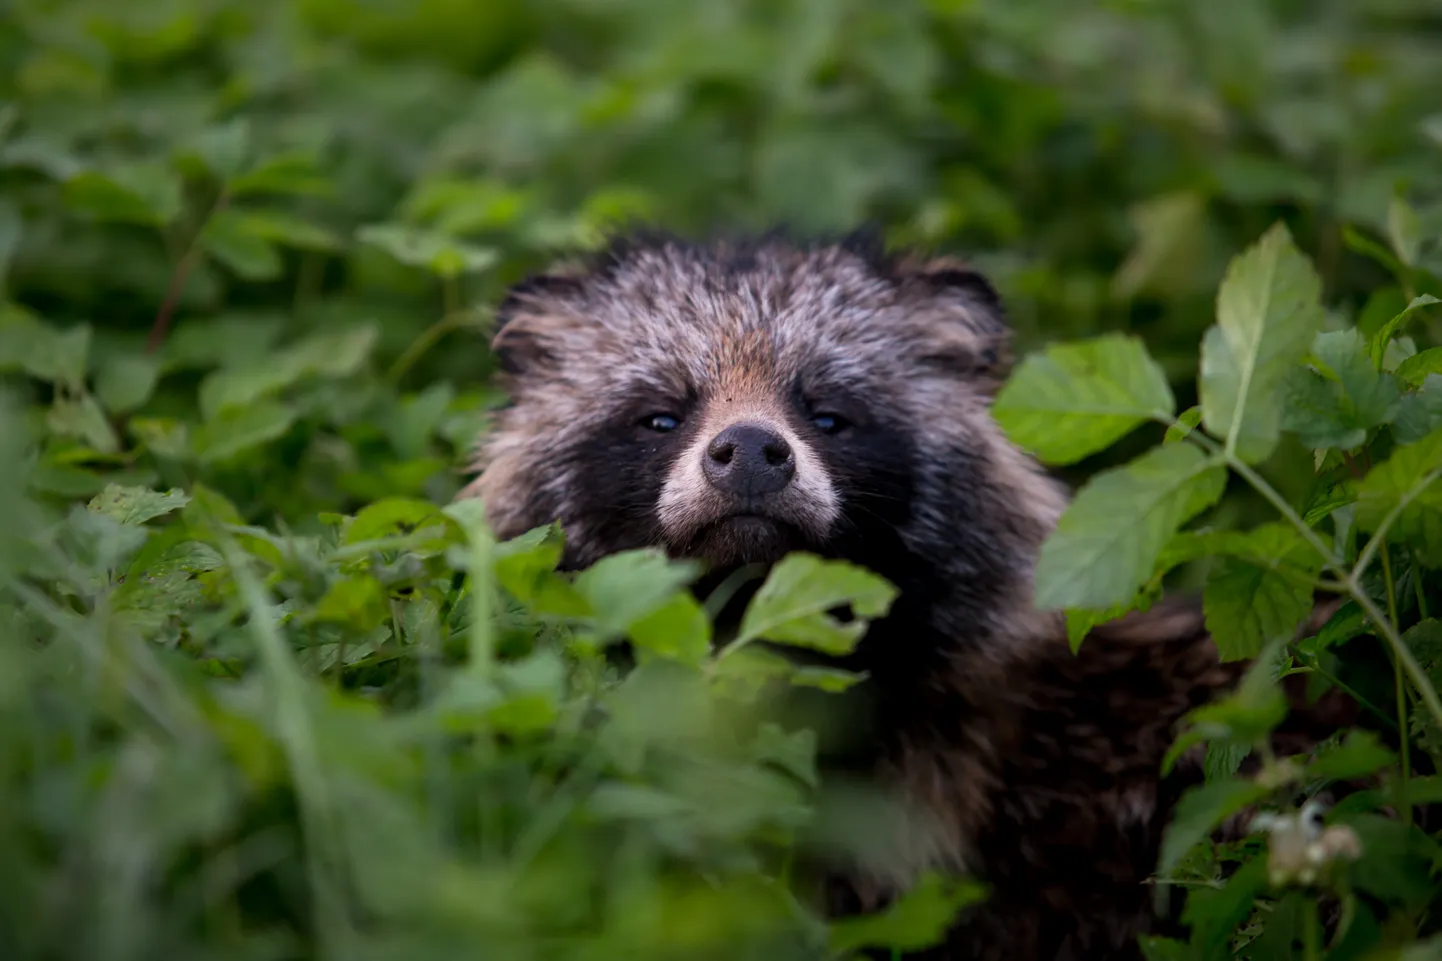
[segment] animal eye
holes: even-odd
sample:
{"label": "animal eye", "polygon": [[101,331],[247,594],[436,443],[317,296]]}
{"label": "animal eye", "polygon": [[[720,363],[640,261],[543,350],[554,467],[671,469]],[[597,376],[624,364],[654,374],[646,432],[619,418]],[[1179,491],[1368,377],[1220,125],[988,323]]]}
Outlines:
{"label": "animal eye", "polygon": [[677,417],[667,414],[654,414],[643,419],[642,424],[648,429],[659,432],[669,432],[674,430],[680,425],[680,421]]}
{"label": "animal eye", "polygon": [[836,414],[828,413],[820,413],[813,416],[813,423],[822,433],[833,434],[839,431],[847,425],[845,419]]}

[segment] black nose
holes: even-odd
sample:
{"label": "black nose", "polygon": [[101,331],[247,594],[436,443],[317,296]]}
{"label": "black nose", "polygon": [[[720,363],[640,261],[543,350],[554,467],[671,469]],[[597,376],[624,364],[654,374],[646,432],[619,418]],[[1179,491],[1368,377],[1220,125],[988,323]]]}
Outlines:
{"label": "black nose", "polygon": [[792,451],[786,440],[774,431],[759,425],[742,423],[733,425],[720,432],[709,444],[703,462],[703,471],[710,484],[720,490],[746,497],[770,494],[784,489],[791,481],[795,473],[795,463]]}

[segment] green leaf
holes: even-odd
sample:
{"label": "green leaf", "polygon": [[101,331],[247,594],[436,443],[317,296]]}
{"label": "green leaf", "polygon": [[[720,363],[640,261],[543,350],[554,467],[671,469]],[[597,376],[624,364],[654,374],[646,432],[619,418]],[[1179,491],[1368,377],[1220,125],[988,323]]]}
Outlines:
{"label": "green leaf", "polygon": [[1150,356],[1140,338],[1111,333],[1086,342],[1058,345],[1025,358],[1000,392],[991,408],[994,416],[1013,441],[1049,464],[1069,464],[1107,447],[1148,419],[1170,419],[1176,406],[1164,372]]}
{"label": "green leaf", "polygon": [[245,232],[252,236],[281,246],[310,251],[331,252],[339,250],[345,245],[339,236],[324,228],[280,211],[238,211]]}
{"label": "green leaf", "polygon": [[858,673],[827,667],[808,666],[794,669],[787,676],[792,685],[814,688],[830,693],[841,693],[867,679],[867,673]]}
{"label": "green leaf", "polygon": [[1364,778],[1396,762],[1396,755],[1380,743],[1376,735],[1372,732],[1360,729],[1354,729],[1347,732],[1345,740],[1339,745],[1324,751],[1305,768],[1305,778],[1344,781]]}
{"label": "green leaf", "polygon": [[1317,369],[1295,368],[1287,379],[1287,399],[1283,415],[1283,427],[1298,434],[1303,443],[1314,449],[1333,447],[1344,450],[1354,449],[1365,443],[1368,430],[1393,420],[1400,407],[1401,393],[1393,375],[1381,372],[1368,360],[1363,339],[1354,327],[1345,330],[1318,334],[1312,349]]}
{"label": "green leaf", "polygon": [[201,383],[199,399],[202,413],[208,420],[229,409],[246,407],[267,396],[292,386],[308,377],[346,377],[361,370],[377,342],[379,331],[375,324],[358,324],[347,328],[318,333],[263,359],[213,372]]}
{"label": "green leaf", "polygon": [[1283,523],[1265,525],[1245,535],[1248,557],[1224,556],[1208,579],[1204,592],[1204,612],[1207,629],[1212,635],[1223,662],[1255,657],[1269,641],[1279,638],[1290,639],[1312,609],[1315,579],[1323,560],[1295,529]]}
{"label": "green leaf", "polygon": [[[880,576],[848,562],[823,559],[807,552],[793,552],[776,564],[748,605],[741,622],[736,643],[759,639],[814,649],[833,654],[850,653],[866,631],[869,620],[884,616],[899,592]],[[856,620],[844,625],[827,612],[848,604]]]}
{"label": "green leaf", "polygon": [[109,483],[104,490],[89,502],[88,509],[128,525],[139,525],[184,507],[190,502],[190,497],[178,488],[161,492],[142,487],[126,487]]}
{"label": "green leaf", "polygon": [[1399,412],[1392,426],[1392,434],[1397,443],[1403,445],[1415,444],[1442,426],[1442,374],[1433,374],[1428,376],[1416,392],[1405,395],[1401,400]]}
{"label": "green leaf", "polygon": [[805,729],[789,732],[772,722],[761,724],[751,748],[752,753],[756,760],[775,764],[794,776],[808,786],[813,788],[820,787],[816,764],[816,736],[814,731]]}
{"label": "green leaf", "polygon": [[322,596],[306,614],[306,621],[338,623],[348,625],[358,631],[366,631],[385,621],[388,613],[385,588],[370,574],[359,574],[338,579],[332,582]]}
{"label": "green leaf", "polygon": [[863,948],[889,948],[901,952],[920,951],[940,943],[962,909],[985,900],[988,889],[975,881],[949,879],[934,871],[927,871],[904,895],[878,913],[842,919],[832,923],[830,931],[830,949],[833,954],[842,956]]}
{"label": "green leaf", "polygon": [[628,633],[640,653],[682,661],[688,664],[699,665],[709,652],[711,643],[711,625],[702,606],[688,592],[678,592],[653,610],[630,623]]}
{"label": "green leaf", "polygon": [[229,208],[217,212],[206,222],[199,239],[200,247],[242,278],[254,281],[274,280],[282,271],[282,263],[278,253],[269,241],[251,230],[244,214]]}
{"label": "green leaf", "polygon": [[101,360],[95,386],[96,395],[105,408],[113,413],[128,413],[140,407],[149,399],[155,388],[159,374],[159,361],[154,355],[113,353]]}
{"label": "green leaf", "polygon": [[1320,303],[1321,284],[1311,264],[1296,248],[1285,225],[1278,222],[1258,242],[1231,261],[1217,296],[1217,323],[1208,330],[1202,342],[1200,393],[1205,425],[1214,436],[1225,438],[1227,451],[1251,464],[1265,459],[1277,444],[1283,411],[1283,385],[1291,369],[1304,356],[1326,318]]}
{"label": "green leaf", "polygon": [[1374,367],[1381,368],[1386,350],[1393,337],[1408,317],[1415,311],[1421,308],[1442,302],[1430,294],[1422,294],[1412,299],[1405,309],[1390,319],[1377,333],[1371,342],[1370,355]]}
{"label": "green leaf", "polygon": [[658,549],[642,549],[615,553],[601,559],[575,577],[575,587],[591,606],[596,619],[595,630],[602,639],[612,638],[628,632],[636,622],[653,614],[701,572],[699,564],[672,560]]}
{"label": "green leaf", "polygon": [[260,161],[244,173],[230,179],[226,189],[231,198],[239,198],[256,194],[297,195],[309,195],[327,193],[331,186],[329,180],[319,173],[315,157],[308,152],[294,151],[272,156]]}
{"label": "green leaf", "polygon": [[1415,388],[1421,385],[1430,375],[1442,373],[1442,347],[1434,347],[1423,351],[1404,360],[1396,369],[1394,373],[1398,380],[1407,388]]}
{"label": "green leaf", "polygon": [[84,390],[92,333],[90,324],[77,324],[64,330],[59,330],[40,321],[26,311],[0,307],[0,370],[19,370],[37,379],[61,385],[75,393]]}
{"label": "green leaf", "polygon": [[460,525],[445,514],[434,504],[416,499],[396,496],[375,501],[359,511],[347,528],[341,540],[343,545],[354,545],[396,536],[416,536],[409,549],[416,556],[429,556],[443,552],[447,546],[464,543],[465,537]]}
{"label": "green leaf", "polygon": [[76,174],[65,183],[64,194],[66,203],[71,209],[100,221],[123,222],[158,227],[164,227],[178,216],[182,208],[181,183],[169,170],[159,164],[134,164],[103,171],[91,170]]}
{"label": "green leaf", "polygon": [[96,451],[108,454],[120,451],[120,443],[105,414],[93,397],[86,392],[75,396],[60,395],[55,398],[46,418],[46,425],[50,431],[63,436],[79,438]]}
{"label": "green leaf", "polygon": [[8,200],[0,199],[0,286],[5,282],[14,252],[19,246],[23,231],[23,220],[18,209]]}
{"label": "green leaf", "polygon": [[249,122],[246,118],[240,117],[208,128],[199,134],[182,154],[189,156],[194,156],[212,176],[224,183],[240,172],[248,162],[250,150],[251,130]]}
{"label": "green leaf", "polygon": [[1220,889],[1196,888],[1189,891],[1182,921],[1192,928],[1193,957],[1211,959],[1231,958],[1233,954],[1229,947],[1237,929],[1253,912],[1257,898],[1265,893],[1268,886],[1266,858],[1255,857],[1244,862]]}
{"label": "green leaf", "polygon": [[1373,532],[1394,511],[1399,512],[1388,539],[1403,539],[1424,552],[1434,565],[1442,562],[1442,460],[1442,430],[1437,430],[1411,445],[1396,448],[1388,459],[1371,470],[1360,484],[1357,520],[1360,529]]}
{"label": "green leaf", "polygon": [[1162,762],[1162,774],[1170,773],[1176,761],[1195,744],[1206,742],[1249,746],[1268,736],[1288,715],[1288,702],[1278,685],[1278,655],[1285,649],[1281,640],[1273,640],[1248,668],[1240,685],[1228,695],[1219,700],[1194,709],[1185,716],[1187,727],[1167,751]]}
{"label": "green leaf", "polygon": [[454,277],[464,273],[477,272],[488,268],[498,261],[499,253],[495,249],[468,244],[440,234],[398,224],[376,224],[360,228],[356,235],[361,242],[377,247],[401,263],[425,269],[443,277]]}
{"label": "green leaf", "polygon": [[295,421],[296,413],[292,408],[274,401],[262,400],[248,407],[226,410],[204,424],[196,432],[193,439],[193,451],[203,463],[214,463],[231,460],[238,455],[283,436]]}
{"label": "green leaf", "polygon": [[1193,847],[1206,839],[1231,815],[1265,798],[1270,791],[1267,787],[1242,778],[1230,777],[1194,786],[1184,793],[1175,807],[1170,821],[1164,831],[1158,867],[1158,871],[1164,874],[1172,870]]}
{"label": "green leaf", "polygon": [[1163,548],[1180,526],[1219,499],[1226,481],[1226,470],[1189,443],[1156,447],[1124,466],[1099,473],[1081,488],[1042,547],[1036,570],[1036,605],[1045,611],[1078,608],[1104,609],[1130,601],[1141,583],[1151,575]]}
{"label": "green leaf", "polygon": [[554,523],[530,531],[496,545],[493,556],[497,581],[506,590],[536,613],[578,617],[588,616],[593,612],[590,604],[571,583],[554,572],[563,555],[564,535],[559,525]]}
{"label": "green leaf", "polygon": [[1421,224],[1415,211],[1400,196],[1393,196],[1389,204],[1387,215],[1387,235],[1392,250],[1403,265],[1410,267],[1416,266],[1421,239]]}

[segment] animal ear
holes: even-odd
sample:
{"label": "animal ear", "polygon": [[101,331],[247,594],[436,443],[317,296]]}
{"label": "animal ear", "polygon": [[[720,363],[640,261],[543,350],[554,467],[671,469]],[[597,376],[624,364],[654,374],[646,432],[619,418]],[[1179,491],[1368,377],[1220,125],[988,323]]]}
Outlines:
{"label": "animal ear", "polygon": [[556,342],[561,334],[576,323],[573,304],[583,288],[580,277],[557,273],[532,275],[509,288],[495,312],[495,330],[490,347],[503,371],[514,376],[542,366],[554,365]]}
{"label": "animal ear", "polygon": [[975,378],[985,391],[994,392],[1004,381],[1012,366],[1011,335],[1001,297],[988,278],[971,266],[955,258],[938,257],[902,267],[903,283],[926,300],[937,323],[932,332],[932,359]]}

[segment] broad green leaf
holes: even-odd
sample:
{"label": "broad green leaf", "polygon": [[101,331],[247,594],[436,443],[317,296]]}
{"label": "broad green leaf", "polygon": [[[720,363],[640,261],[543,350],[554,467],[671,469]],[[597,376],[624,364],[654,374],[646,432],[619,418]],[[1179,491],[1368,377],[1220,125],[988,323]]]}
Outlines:
{"label": "broad green leaf", "polygon": [[692,581],[701,572],[698,564],[672,560],[659,550],[643,549],[616,553],[603,558],[576,576],[575,583],[576,590],[590,603],[596,619],[595,631],[603,639],[625,634],[634,624],[668,603],[674,594]]}
{"label": "broad green leaf", "polygon": [[1423,551],[1434,565],[1442,562],[1442,479],[1442,430],[1437,430],[1414,444],[1396,448],[1388,459],[1371,470],[1360,484],[1357,521],[1359,529],[1373,532],[1395,511],[1397,517],[1390,530],[1389,539],[1401,539]]}
{"label": "broad green leaf", "polygon": [[1099,473],[1081,488],[1041,550],[1035,574],[1035,604],[1044,611],[1077,608],[1105,609],[1131,601],[1139,585],[1150,576],[1161,552],[1178,528],[1220,498],[1226,479],[1226,470],[1190,443],[1158,446],[1124,466]]}
{"label": "broad green leaf", "polygon": [[193,435],[193,451],[202,462],[213,463],[229,460],[240,454],[283,436],[295,421],[296,413],[291,407],[274,401],[262,400],[248,407],[231,409],[221,413],[201,426]]}
{"label": "broad green leaf", "polygon": [[377,342],[379,331],[375,325],[367,323],[348,328],[318,333],[263,359],[213,372],[201,383],[199,400],[202,413],[208,420],[230,409],[247,407],[261,399],[290,387],[308,377],[346,377],[361,369]]}
{"label": "broad green leaf", "polygon": [[459,525],[432,503],[404,497],[389,497],[369,504],[354,517],[341,539],[342,544],[353,545],[400,535],[428,535],[423,539],[417,539],[409,549],[420,557],[443,552],[447,545],[464,543],[464,534]]}
{"label": "broad green leaf", "polygon": [[181,152],[182,156],[195,158],[217,180],[224,182],[239,173],[248,162],[251,145],[251,128],[247,118],[239,117],[224,123],[212,126],[203,131]]}
{"label": "broad green leaf", "polygon": [[1140,338],[1112,333],[1086,342],[1058,345],[1024,359],[992,404],[992,413],[1013,441],[1049,464],[1069,464],[1107,447],[1148,419],[1169,419],[1175,411],[1175,401],[1163,371],[1150,356]]}
{"label": "broad green leaf", "polygon": [[159,360],[151,355],[139,354],[113,353],[101,360],[95,384],[95,393],[102,404],[109,412],[121,414],[128,413],[144,405],[153,392],[159,376]]}
{"label": "broad green leaf", "polygon": [[1164,831],[1158,867],[1159,872],[1166,875],[1197,844],[1206,839],[1228,817],[1265,798],[1269,792],[1268,788],[1246,779],[1231,777],[1208,782],[1188,789],[1178,802]]}
{"label": "broad green leaf", "polygon": [[1411,314],[1420,308],[1441,303],[1437,298],[1429,294],[1423,294],[1413,298],[1407,305],[1406,308],[1391,319],[1382,327],[1371,341],[1370,355],[1374,367],[1381,368],[1386,350],[1393,337]]}
{"label": "broad green leaf", "polygon": [[571,582],[555,573],[564,551],[564,535],[559,525],[554,524],[533,529],[519,536],[497,544],[494,551],[494,565],[497,583],[536,613],[580,617],[588,616],[593,612],[589,601],[579,593]]}
{"label": "broad green leaf", "polygon": [[348,625],[357,630],[367,630],[385,621],[388,615],[385,588],[370,574],[357,574],[335,580],[329,586],[324,594],[306,614],[306,621],[333,622]]}
{"label": "broad green leaf", "polygon": [[760,726],[751,746],[752,755],[758,762],[767,762],[777,765],[811,788],[819,787],[819,779],[816,767],[816,733],[808,728],[789,732],[772,722],[766,722]]}
{"label": "broad green leaf", "polygon": [[57,396],[47,414],[46,425],[54,433],[82,440],[97,452],[109,454],[119,451],[120,443],[104,412],[89,393]]}
{"label": "broad green leaf", "polygon": [[1442,373],[1442,347],[1434,347],[1423,351],[1404,360],[1395,370],[1395,375],[1406,388],[1415,388],[1421,385],[1430,375]]}
{"label": "broad green leaf", "polygon": [[77,324],[61,330],[44,323],[22,309],[0,307],[0,371],[13,370],[22,371],[34,378],[61,385],[76,393],[83,390],[90,352],[92,331],[89,324]]}
{"label": "broad green leaf", "polygon": [[330,181],[320,173],[314,156],[308,152],[294,151],[265,158],[243,173],[230,179],[226,189],[230,196],[237,198],[257,194],[296,195],[309,195],[327,193],[331,186]]}
{"label": "broad green leaf", "polygon": [[103,171],[93,170],[78,173],[65,182],[64,193],[66,203],[72,210],[102,221],[125,222],[157,227],[165,226],[180,214],[182,207],[181,183],[169,170],[158,164],[133,164]]}
{"label": "broad green leaf", "polygon": [[251,230],[244,214],[232,209],[217,211],[208,221],[200,234],[200,245],[204,250],[242,278],[253,281],[265,281],[274,279],[282,273],[282,261],[274,246],[265,238]]}
{"label": "broad green leaf", "polygon": [[254,237],[282,246],[296,249],[327,252],[339,250],[343,245],[342,239],[329,230],[288,214],[267,210],[247,210],[240,213],[241,223],[245,232]]}
{"label": "broad green leaf", "polygon": [[1278,441],[1283,410],[1283,385],[1291,369],[1304,356],[1326,318],[1320,303],[1321,284],[1311,264],[1297,249],[1286,226],[1279,221],[1257,243],[1231,261],[1217,297],[1217,323],[1208,330],[1202,342],[1200,393],[1205,425],[1211,434],[1225,439],[1227,450],[1250,464],[1266,459]]}
{"label": "broad green leaf", "polygon": [[1245,534],[1246,552],[1222,558],[1208,579],[1204,593],[1205,622],[1224,661],[1255,657],[1268,642],[1280,637],[1290,638],[1312,610],[1315,579],[1324,559],[1289,525],[1274,522]]}
{"label": "broad green leaf", "polygon": [[[746,608],[737,636],[737,642],[761,639],[839,654],[850,653],[865,632],[870,620],[884,616],[897,596],[897,589],[874,573],[844,561],[826,560],[806,552],[794,552],[775,565]],[[848,604],[856,620],[843,624],[828,612]]]}
{"label": "broad green leaf", "polygon": [[162,492],[140,487],[125,487],[110,483],[101,493],[91,500],[88,506],[90,510],[112,518],[126,525],[141,525],[155,518],[183,508],[190,501],[190,497],[178,488]]}
{"label": "broad green leaf", "polygon": [[1230,946],[1237,929],[1253,912],[1257,899],[1267,893],[1268,883],[1266,860],[1260,856],[1245,861],[1219,890],[1201,887],[1189,890],[1183,920],[1192,930],[1193,958],[1218,959],[1234,957]]}
{"label": "broad green leaf", "polygon": [[1392,420],[1399,410],[1401,394],[1394,377],[1378,370],[1367,358],[1364,341],[1355,327],[1343,330],[1318,334],[1312,348],[1316,371],[1301,367],[1294,369],[1288,379],[1287,401],[1283,416],[1283,428],[1297,432],[1302,442],[1313,448],[1335,447],[1349,451],[1364,444],[1368,430]]}
{"label": "broad green leaf", "polygon": [[136,418],[131,419],[127,425],[130,432],[138,442],[158,456],[185,460],[190,454],[189,427],[184,422],[171,418]]}
{"label": "broad green leaf", "polygon": [[1178,759],[1194,745],[1205,742],[1253,745],[1270,734],[1288,715],[1288,701],[1278,685],[1278,656],[1284,649],[1283,639],[1273,639],[1248,668],[1241,683],[1227,696],[1194,709],[1185,716],[1186,729],[1168,749],[1162,761],[1162,774],[1169,774]]}
{"label": "broad green leaf", "polygon": [[1442,374],[1432,374],[1427,377],[1417,391],[1405,395],[1401,400],[1399,412],[1391,428],[1393,436],[1399,444],[1406,445],[1417,443],[1442,426]]}
{"label": "broad green leaf", "polygon": [[989,891],[981,884],[968,879],[949,879],[934,871],[927,871],[905,894],[880,912],[834,921],[830,930],[830,950],[840,957],[863,948],[889,948],[902,952],[920,951],[940,943],[963,908],[985,901]]}
{"label": "broad green leaf", "polygon": [[682,591],[675,594],[655,609],[630,623],[628,632],[641,657],[651,655],[673,659],[689,664],[698,665],[705,659],[711,645],[711,625],[703,608],[689,593]]}

